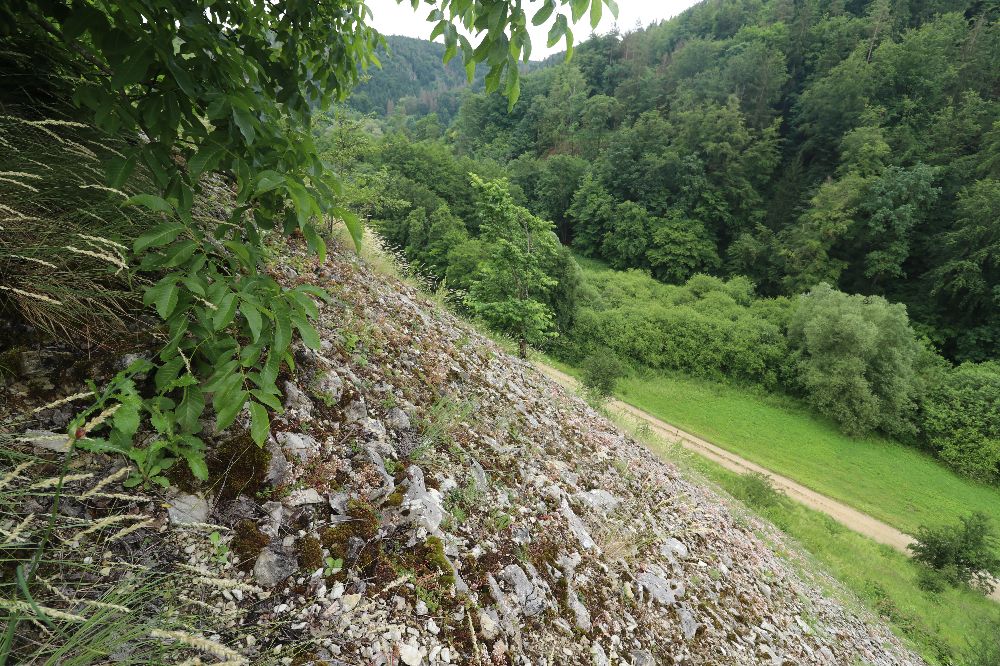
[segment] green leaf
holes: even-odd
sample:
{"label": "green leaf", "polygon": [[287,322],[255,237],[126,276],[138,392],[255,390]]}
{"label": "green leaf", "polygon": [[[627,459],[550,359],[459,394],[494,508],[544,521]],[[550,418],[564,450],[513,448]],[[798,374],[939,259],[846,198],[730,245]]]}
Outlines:
{"label": "green leaf", "polygon": [[326,243],[317,232],[314,224],[306,224],[303,228],[303,234],[306,239],[309,249],[317,254],[318,258],[321,263],[325,262],[326,252]]}
{"label": "green leaf", "polygon": [[233,108],[233,117],[240,131],[248,145],[252,145],[255,137],[255,131],[254,127],[256,120],[251,112],[247,109]]}
{"label": "green leaf", "polygon": [[277,412],[283,411],[283,407],[278,397],[259,389],[252,389],[250,392],[253,397],[266,406]]}
{"label": "green leaf", "polygon": [[590,22],[592,29],[596,30],[602,18],[603,4],[603,0],[592,0],[590,10]]}
{"label": "green leaf", "polygon": [[321,340],[316,330],[308,321],[301,317],[293,315],[291,319],[307,347],[314,350],[319,350],[321,345]]}
{"label": "green leaf", "polygon": [[275,326],[274,335],[274,342],[271,352],[279,356],[283,355],[291,341],[291,337],[292,325],[288,306],[278,300],[274,307],[274,322]]}
{"label": "green leaf", "polygon": [[268,413],[264,406],[256,402],[250,402],[249,408],[251,415],[251,437],[258,446],[262,446],[270,431],[270,423]]}
{"label": "green leaf", "polygon": [[131,197],[125,201],[123,205],[128,206],[142,206],[150,209],[156,212],[170,213],[174,210],[173,206],[163,198],[152,194],[140,194]]}
{"label": "green leaf", "polygon": [[188,163],[188,168],[192,178],[196,179],[202,174],[208,171],[214,170],[217,166],[225,151],[224,146],[217,144],[210,144],[199,149],[197,153],[191,157]]}
{"label": "green leaf", "polygon": [[184,397],[176,410],[177,422],[180,427],[186,432],[197,432],[200,428],[199,420],[205,408],[205,401],[204,394],[201,388],[197,386],[189,386],[184,389]]}
{"label": "green leaf", "polygon": [[177,276],[172,274],[163,278],[153,286],[147,288],[143,298],[145,305],[153,304],[161,318],[167,319],[176,307],[179,299],[179,291],[177,283]]}
{"label": "green leaf", "polygon": [[167,361],[160,366],[155,375],[155,385],[158,391],[163,391],[175,380],[184,364],[182,358],[178,355]]}
{"label": "green leaf", "polygon": [[556,45],[567,31],[567,20],[565,16],[560,14],[548,32],[547,45],[550,48]]}
{"label": "green leaf", "polygon": [[217,409],[216,429],[220,432],[231,425],[247,400],[249,393],[243,390],[234,391],[224,397]]}
{"label": "green leaf", "polygon": [[114,427],[126,436],[130,437],[135,434],[138,429],[140,421],[140,416],[138,406],[130,402],[123,402],[115,412],[112,420]]}
{"label": "green leaf", "polygon": [[250,249],[243,243],[233,240],[226,240],[223,244],[226,248],[231,250],[240,260],[245,268],[252,268],[254,264],[253,258]]}
{"label": "green leaf", "polygon": [[347,227],[350,234],[354,242],[356,249],[360,250],[363,240],[364,226],[360,219],[352,212],[340,207],[333,208],[333,214],[343,221]]}
{"label": "green leaf", "polygon": [[260,337],[262,326],[262,317],[259,310],[256,305],[245,300],[240,303],[239,308],[244,317],[251,332],[253,342],[257,342]]}
{"label": "green leaf", "polygon": [[236,294],[232,292],[228,292],[221,300],[218,304],[218,308],[214,313],[212,323],[214,330],[219,331],[228,326],[234,319],[237,306]]}
{"label": "green leaf", "polygon": [[546,0],[540,11],[536,12],[532,19],[532,24],[535,26],[539,26],[547,22],[555,8],[555,4],[554,0]]}
{"label": "green leaf", "polygon": [[162,266],[166,268],[177,267],[187,262],[191,257],[199,246],[195,241],[186,239],[178,243],[172,245],[166,249],[164,259]]}
{"label": "green leaf", "polygon": [[113,188],[121,188],[134,171],[137,161],[137,154],[133,153],[126,157],[115,156],[109,159],[105,165],[105,171],[108,177],[108,185]]}
{"label": "green leaf", "polygon": [[209,471],[203,454],[199,452],[197,453],[185,453],[184,456],[189,468],[194,476],[201,481],[207,481],[209,477]]}
{"label": "green leaf", "polygon": [[168,244],[175,240],[185,228],[180,222],[168,222],[159,225],[137,238],[134,242],[133,246],[133,250],[136,254],[140,254],[147,249]]}
{"label": "green leaf", "polygon": [[272,170],[266,170],[259,173],[256,188],[256,194],[261,194],[272,190],[285,183],[285,177],[277,172]]}

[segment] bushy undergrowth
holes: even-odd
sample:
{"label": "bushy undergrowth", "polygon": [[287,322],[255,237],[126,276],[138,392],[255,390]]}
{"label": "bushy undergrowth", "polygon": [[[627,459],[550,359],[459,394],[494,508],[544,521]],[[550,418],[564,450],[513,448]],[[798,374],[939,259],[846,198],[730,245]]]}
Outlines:
{"label": "bushy undergrowth", "polygon": [[916,542],[910,547],[914,554],[914,559],[929,568],[933,574],[922,577],[922,584],[929,589],[940,589],[943,583],[954,585],[968,585],[987,593],[994,588],[993,577],[1000,575],[1000,540],[990,518],[985,513],[975,512],[967,516],[962,516],[958,525],[944,525],[936,527],[922,527],[916,534]]}
{"label": "bushy undergrowth", "polygon": [[626,368],[618,358],[609,354],[595,354],[586,358],[583,362],[581,380],[585,388],[596,393],[600,398],[605,398],[613,394],[619,381],[626,373]]}
{"label": "bushy undergrowth", "polygon": [[592,260],[580,259],[584,277],[573,328],[552,343],[552,354],[581,368],[588,359],[611,355],[628,360],[640,369],[675,370],[692,376],[749,385],[804,401],[819,413],[832,418],[845,433],[856,436],[879,432],[931,449],[954,470],[981,481],[996,482],[1000,475],[1000,367],[995,363],[965,364],[953,369],[927,346],[912,329],[905,308],[880,298],[849,295],[822,284],[797,298],[760,298],[747,278],[722,279],[698,274],[682,285],[665,285],[640,270],[613,271]]}

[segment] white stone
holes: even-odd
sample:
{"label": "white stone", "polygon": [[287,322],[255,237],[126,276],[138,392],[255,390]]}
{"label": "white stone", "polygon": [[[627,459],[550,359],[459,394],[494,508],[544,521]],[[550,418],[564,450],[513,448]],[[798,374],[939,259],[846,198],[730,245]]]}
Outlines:
{"label": "white stone", "polygon": [[412,666],[419,666],[423,660],[423,654],[419,647],[408,644],[402,644],[400,647],[400,658],[405,665]]}
{"label": "white stone", "polygon": [[171,524],[177,525],[207,522],[210,508],[206,499],[196,495],[181,493],[172,499],[168,510],[168,514]]}

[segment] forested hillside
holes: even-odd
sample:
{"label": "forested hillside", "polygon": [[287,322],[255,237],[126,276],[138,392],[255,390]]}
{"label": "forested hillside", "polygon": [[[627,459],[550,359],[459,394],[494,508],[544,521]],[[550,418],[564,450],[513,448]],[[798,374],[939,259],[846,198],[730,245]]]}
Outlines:
{"label": "forested hillside", "polygon": [[[569,63],[558,61],[520,78],[520,98],[512,110],[504,96],[468,93],[449,127],[434,115],[395,116],[378,135],[365,135],[345,119],[325,135],[340,168],[349,175],[348,198],[410,261],[439,283],[460,291],[459,304],[495,328],[575,364],[610,353],[632,368],[666,370],[753,384],[801,398],[851,435],[878,431],[927,448],[960,472],[988,482],[1000,479],[997,422],[1000,370],[992,361],[1000,348],[1000,105],[1000,9],[993,3],[835,2],[703,2],[674,19],[636,32],[593,37],[578,47]],[[650,276],[617,275],[597,283],[583,277],[570,253]],[[504,237],[518,246],[518,255],[490,268]],[[470,172],[493,184],[470,182]]]}
{"label": "forested hillside", "polygon": [[1000,319],[997,314],[1000,196],[1000,33],[997,3],[961,1],[935,3],[877,0],[870,2],[708,0],[664,24],[641,31],[592,39],[579,47],[570,63],[535,73],[523,79],[521,100],[510,115],[504,98],[478,95],[466,100],[454,124],[454,144],[462,154],[507,163],[531,210],[556,222],[561,239],[583,255],[601,258],[618,268],[642,267],[666,282],[682,282],[696,272],[749,276],[764,295],[796,294],[824,281],[850,292],[881,295],[906,305],[917,326],[950,358],[984,360],[1000,351]]}
{"label": "forested hillside", "polygon": [[[397,104],[402,105],[406,113],[423,115],[436,113],[447,123],[458,109],[462,90],[470,87],[463,63],[459,57],[442,66],[445,48],[443,44],[402,36],[386,36],[386,45],[375,53],[382,67],[369,69],[366,79],[358,86],[348,100],[349,107],[363,113],[391,114]],[[474,82],[482,90],[482,76]]]}

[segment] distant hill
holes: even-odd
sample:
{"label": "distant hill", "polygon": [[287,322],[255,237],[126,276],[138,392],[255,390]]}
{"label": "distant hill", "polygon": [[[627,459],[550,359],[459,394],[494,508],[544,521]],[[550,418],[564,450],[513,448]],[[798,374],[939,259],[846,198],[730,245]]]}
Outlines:
{"label": "distant hill", "polygon": [[[377,53],[383,68],[370,70],[370,79],[356,88],[348,100],[348,106],[362,113],[375,113],[381,116],[391,115],[396,106],[402,104],[407,115],[420,116],[436,112],[444,124],[448,123],[458,110],[463,92],[468,90],[482,91],[486,71],[480,67],[471,85],[467,79],[461,54],[452,59],[446,66],[443,62],[445,48],[443,44],[422,39],[393,35],[386,37],[388,52],[383,48]],[[522,73],[534,71],[562,58],[562,53],[542,61],[522,63],[520,68]]]}
{"label": "distant hill", "polygon": [[377,53],[383,68],[370,70],[370,79],[356,88],[349,99],[348,105],[363,113],[390,114],[396,105],[403,102],[409,113],[421,114],[435,112],[449,118],[457,109],[461,91],[482,86],[482,78],[478,76],[471,86],[467,80],[464,66],[460,56],[454,58],[446,65],[442,64],[445,48],[443,44],[415,38],[394,35],[386,37],[389,49]]}

